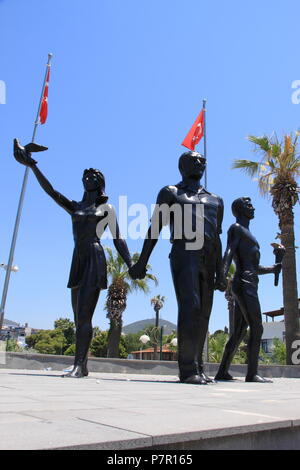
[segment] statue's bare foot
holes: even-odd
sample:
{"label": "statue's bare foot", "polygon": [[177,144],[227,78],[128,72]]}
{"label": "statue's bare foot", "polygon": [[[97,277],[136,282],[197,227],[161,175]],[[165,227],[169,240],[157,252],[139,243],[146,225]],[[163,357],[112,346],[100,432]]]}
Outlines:
{"label": "statue's bare foot", "polygon": [[233,381],[237,379],[235,379],[227,372],[225,373],[217,373],[216,377],[215,375],[215,380],[220,381]]}
{"label": "statue's bare foot", "polygon": [[246,377],[245,381],[248,382],[265,383],[273,383],[273,381],[268,379],[266,379],[258,375],[253,375],[255,376],[246,376]]}
{"label": "statue's bare foot", "polygon": [[66,374],[65,374],[61,377],[66,378],[80,378],[84,377],[88,375],[88,371],[86,367],[87,366],[76,365],[72,370]]}
{"label": "statue's bare foot", "polygon": [[207,383],[215,383],[215,380],[211,378],[203,371],[199,374]]}
{"label": "statue's bare foot", "polygon": [[206,385],[207,383],[207,381],[200,375],[193,375],[191,376],[180,380],[182,383],[198,385]]}

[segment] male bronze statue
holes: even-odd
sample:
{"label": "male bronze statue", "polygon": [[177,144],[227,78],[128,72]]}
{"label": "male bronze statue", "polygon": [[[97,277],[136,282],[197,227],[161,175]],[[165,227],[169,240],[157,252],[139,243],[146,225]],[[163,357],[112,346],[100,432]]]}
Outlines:
{"label": "male bronze statue", "polygon": [[[100,243],[100,237],[108,224],[113,236],[115,247],[129,268],[131,264],[131,258],[126,243],[121,237],[113,207],[105,202],[109,199],[105,194],[105,182],[103,174],[99,171],[91,168],[84,171],[82,180],[84,188],[83,199],[79,202],[70,200],[55,190],[39,169],[36,161],[31,158],[30,151],[39,151],[47,149],[36,144],[29,144],[23,148],[15,138],[14,145],[14,155],[17,161],[31,168],[39,183],[46,193],[71,216],[72,220],[74,240],[75,244],[68,286],[71,290],[72,305],[76,329],[76,349],[73,370],[64,376],[78,378],[88,376],[87,362],[88,352],[92,336],[92,318],[101,290],[107,288],[107,269],[104,251]],[[99,225],[101,229],[99,234]]]}
{"label": "male bronze statue", "polygon": [[[221,198],[212,194],[199,184],[206,167],[206,159],[196,152],[186,152],[179,158],[179,169],[182,176],[182,181],[176,185],[163,187],[157,196],[157,213],[164,205],[175,209],[166,222],[160,213],[157,221],[153,218],[138,262],[130,268],[129,273],[134,279],[144,277],[146,270],[146,266],[152,251],[156,245],[158,236],[163,227],[167,222],[170,227],[172,248],[170,255],[171,270],[178,304],[178,354],[179,378],[181,382],[195,384],[206,384],[213,381],[204,373],[202,356],[213,300],[214,289],[225,290],[226,285],[222,273],[222,251],[220,237],[223,214],[223,202]],[[187,222],[197,227],[197,219],[200,215],[199,209],[202,204],[204,208],[204,219],[202,223],[204,243],[199,249],[198,245],[187,244],[193,239],[185,237]],[[186,221],[183,215],[185,209],[192,213],[190,222]],[[180,223],[176,218],[176,208],[182,209]],[[176,236],[176,229],[180,236]],[[157,223],[158,227],[152,227]]]}
{"label": "male bronze statue", "polygon": [[260,376],[257,373],[261,338],[263,330],[261,310],[258,295],[258,275],[273,273],[278,274],[281,269],[281,263],[277,263],[270,267],[264,267],[259,264],[260,260],[260,248],[258,242],[252,234],[249,229],[250,220],[254,218],[254,208],[249,197],[242,197],[235,200],[232,204],[232,212],[237,221],[229,228],[227,246],[223,260],[223,270],[225,278],[233,259],[236,269],[232,285],[232,290],[235,300],[235,304],[233,326],[233,331],[226,345],[221,363],[217,374],[215,380],[233,380],[233,378],[228,372],[232,360],[238,347],[245,336],[248,326],[249,328],[248,355],[248,366],[246,378],[246,382],[272,382]]}

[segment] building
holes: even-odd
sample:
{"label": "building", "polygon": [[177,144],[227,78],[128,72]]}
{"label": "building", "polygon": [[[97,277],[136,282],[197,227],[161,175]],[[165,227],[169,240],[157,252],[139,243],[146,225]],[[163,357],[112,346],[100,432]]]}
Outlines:
{"label": "building", "polygon": [[284,342],[285,342],[285,325],[284,320],[281,321],[273,322],[263,322],[263,327],[264,329],[262,337],[261,344],[262,348],[265,353],[272,353],[272,348],[275,337]]}
{"label": "building", "polygon": [[[133,359],[150,360],[154,360],[154,348],[149,348],[141,350],[131,352],[131,358]],[[168,345],[164,345],[162,348],[162,360],[169,361],[176,361],[177,359],[177,352],[173,350],[169,349]],[[158,346],[158,354],[160,354],[160,349]]]}
{"label": "building", "polygon": [[[277,338],[284,342],[285,342],[285,326],[284,319],[278,321],[274,321],[274,317],[284,317],[284,309],[283,307],[278,310],[271,311],[262,313],[265,315],[266,322],[263,323],[264,330],[261,345],[263,350],[267,353],[271,353],[272,351],[273,339]],[[298,299],[298,311],[300,317],[300,299]],[[267,321],[270,318],[272,318],[272,322]]]}
{"label": "building", "polygon": [[25,337],[36,333],[41,330],[29,327],[27,323],[24,324],[26,325],[21,325],[15,322],[8,320],[4,319],[2,329],[0,332],[0,340],[14,339],[21,342],[25,344]]}

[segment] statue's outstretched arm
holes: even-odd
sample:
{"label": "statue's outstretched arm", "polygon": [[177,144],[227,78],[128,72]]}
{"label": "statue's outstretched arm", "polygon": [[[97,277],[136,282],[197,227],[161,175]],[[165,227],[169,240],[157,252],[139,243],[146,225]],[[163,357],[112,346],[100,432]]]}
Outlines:
{"label": "statue's outstretched arm", "polygon": [[47,150],[47,148],[33,143],[29,144],[24,147],[22,147],[16,138],[14,141],[14,156],[17,161],[22,164],[26,166],[31,168],[37,179],[40,185],[49,196],[58,204],[68,212],[71,213],[74,211],[74,202],[68,199],[60,193],[53,188],[51,184],[38,168],[35,160],[31,158],[31,152],[36,152],[40,151]]}
{"label": "statue's outstretched arm", "polygon": [[282,263],[277,263],[272,266],[267,267],[259,265],[257,272],[258,275],[271,274],[269,273],[273,274],[280,273],[282,267]]}

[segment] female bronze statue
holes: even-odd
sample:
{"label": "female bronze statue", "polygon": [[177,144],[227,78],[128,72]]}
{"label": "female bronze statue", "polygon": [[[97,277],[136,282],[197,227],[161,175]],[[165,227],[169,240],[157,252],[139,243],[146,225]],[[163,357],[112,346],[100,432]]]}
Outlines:
{"label": "female bronze statue", "polygon": [[131,258],[126,243],[120,235],[115,213],[112,206],[106,203],[108,198],[105,194],[105,180],[103,175],[100,171],[91,168],[84,171],[83,176],[84,193],[82,201],[78,202],[70,200],[55,190],[39,169],[36,161],[32,159],[30,151],[39,151],[47,149],[32,143],[22,148],[17,139],[14,140],[14,156],[18,162],[31,168],[42,188],[59,205],[71,215],[73,228],[73,232],[75,244],[68,286],[71,290],[72,305],[76,329],[76,350],[73,370],[64,376],[80,378],[88,375],[87,364],[87,359],[89,347],[92,337],[92,318],[101,290],[107,288],[107,274],[105,254],[100,242],[100,237],[108,224],[113,236],[115,247],[129,268],[131,264]]}

